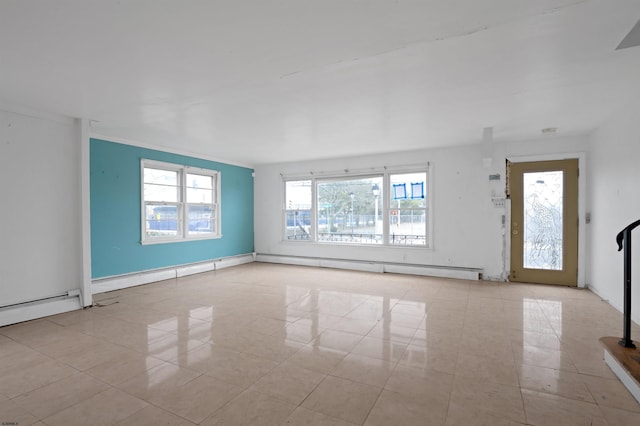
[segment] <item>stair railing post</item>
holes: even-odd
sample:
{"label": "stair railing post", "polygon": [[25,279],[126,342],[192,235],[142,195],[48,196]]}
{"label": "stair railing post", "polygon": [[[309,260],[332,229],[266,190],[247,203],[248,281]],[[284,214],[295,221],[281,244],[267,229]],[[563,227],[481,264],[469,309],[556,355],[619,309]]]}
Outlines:
{"label": "stair railing post", "polygon": [[634,348],[636,347],[631,338],[631,309],[632,305],[631,296],[631,286],[632,282],[631,273],[632,266],[631,245],[631,231],[640,225],[640,220],[638,220],[625,227],[622,231],[617,234],[616,239],[618,246],[618,251],[620,251],[624,248],[624,327],[624,336],[619,342],[620,345],[628,348]]}
{"label": "stair railing post", "polygon": [[631,275],[631,266],[632,262],[631,249],[631,230],[626,228],[623,235],[624,255],[624,318],[623,339],[618,343],[627,348],[634,348],[636,347],[631,338],[631,284],[632,280]]}

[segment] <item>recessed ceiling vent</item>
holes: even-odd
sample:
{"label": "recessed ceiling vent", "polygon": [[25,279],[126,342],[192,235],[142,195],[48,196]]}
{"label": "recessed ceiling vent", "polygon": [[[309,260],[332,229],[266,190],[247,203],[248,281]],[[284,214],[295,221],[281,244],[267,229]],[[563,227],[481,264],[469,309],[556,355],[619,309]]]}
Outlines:
{"label": "recessed ceiling vent", "polygon": [[616,50],[618,50],[633,47],[640,46],[640,22],[639,20],[617,47]]}

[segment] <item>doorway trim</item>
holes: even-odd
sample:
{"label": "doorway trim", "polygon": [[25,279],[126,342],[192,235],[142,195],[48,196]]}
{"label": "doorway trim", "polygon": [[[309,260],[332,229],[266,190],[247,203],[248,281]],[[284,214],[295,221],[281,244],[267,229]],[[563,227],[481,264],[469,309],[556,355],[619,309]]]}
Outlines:
{"label": "doorway trim", "polygon": [[[512,163],[577,159],[579,168],[578,187],[578,217],[579,221],[578,234],[578,265],[577,288],[586,288],[586,213],[586,183],[587,181],[586,152],[573,152],[571,153],[566,153],[524,156],[512,155],[506,155],[506,159]],[[504,254],[505,258],[504,273],[508,278],[511,265],[511,241],[510,232],[505,232],[505,250]],[[509,198],[505,204],[505,217],[506,221],[505,226],[507,230],[510,229],[511,207],[511,201]]]}

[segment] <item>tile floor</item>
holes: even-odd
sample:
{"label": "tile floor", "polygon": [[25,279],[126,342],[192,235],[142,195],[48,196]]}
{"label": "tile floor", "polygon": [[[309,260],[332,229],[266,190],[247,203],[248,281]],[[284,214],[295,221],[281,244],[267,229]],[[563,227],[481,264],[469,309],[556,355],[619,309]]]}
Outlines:
{"label": "tile floor", "polygon": [[[96,295],[94,308],[0,328],[0,420],[3,424],[76,425],[378,425],[640,425],[640,406],[604,364],[600,336],[621,334],[621,314],[587,290],[547,286],[464,281],[254,263],[233,268]],[[640,328],[634,325],[634,340],[640,339]]]}

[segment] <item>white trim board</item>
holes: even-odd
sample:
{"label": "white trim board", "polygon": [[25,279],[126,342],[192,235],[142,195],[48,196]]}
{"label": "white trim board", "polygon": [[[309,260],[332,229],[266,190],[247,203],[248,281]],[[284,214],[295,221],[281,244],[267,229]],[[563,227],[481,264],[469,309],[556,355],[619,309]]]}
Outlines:
{"label": "white trim board", "polygon": [[74,293],[70,292],[67,296],[61,296],[54,298],[23,303],[0,308],[0,327],[8,325],[59,314],[83,308],[81,301],[81,296],[80,292]]}
{"label": "white trim board", "polygon": [[620,380],[627,389],[634,397],[640,404],[640,385],[627,371],[618,361],[614,356],[612,356],[605,348],[604,353],[604,359],[606,363],[612,371]]}
{"label": "white trim board", "polygon": [[103,293],[169,279],[173,279],[186,276],[230,267],[252,262],[254,261],[254,253],[222,258],[193,264],[181,265],[173,267],[147,271],[97,279],[92,281],[92,290],[93,294]]}
{"label": "white trim board", "polygon": [[258,253],[256,256],[256,261],[260,262],[331,268],[363,271],[370,272],[403,274],[471,280],[479,280],[483,269],[475,268],[449,267],[430,265],[403,264],[391,263],[362,261],[343,259],[332,259],[278,255],[262,254]]}

